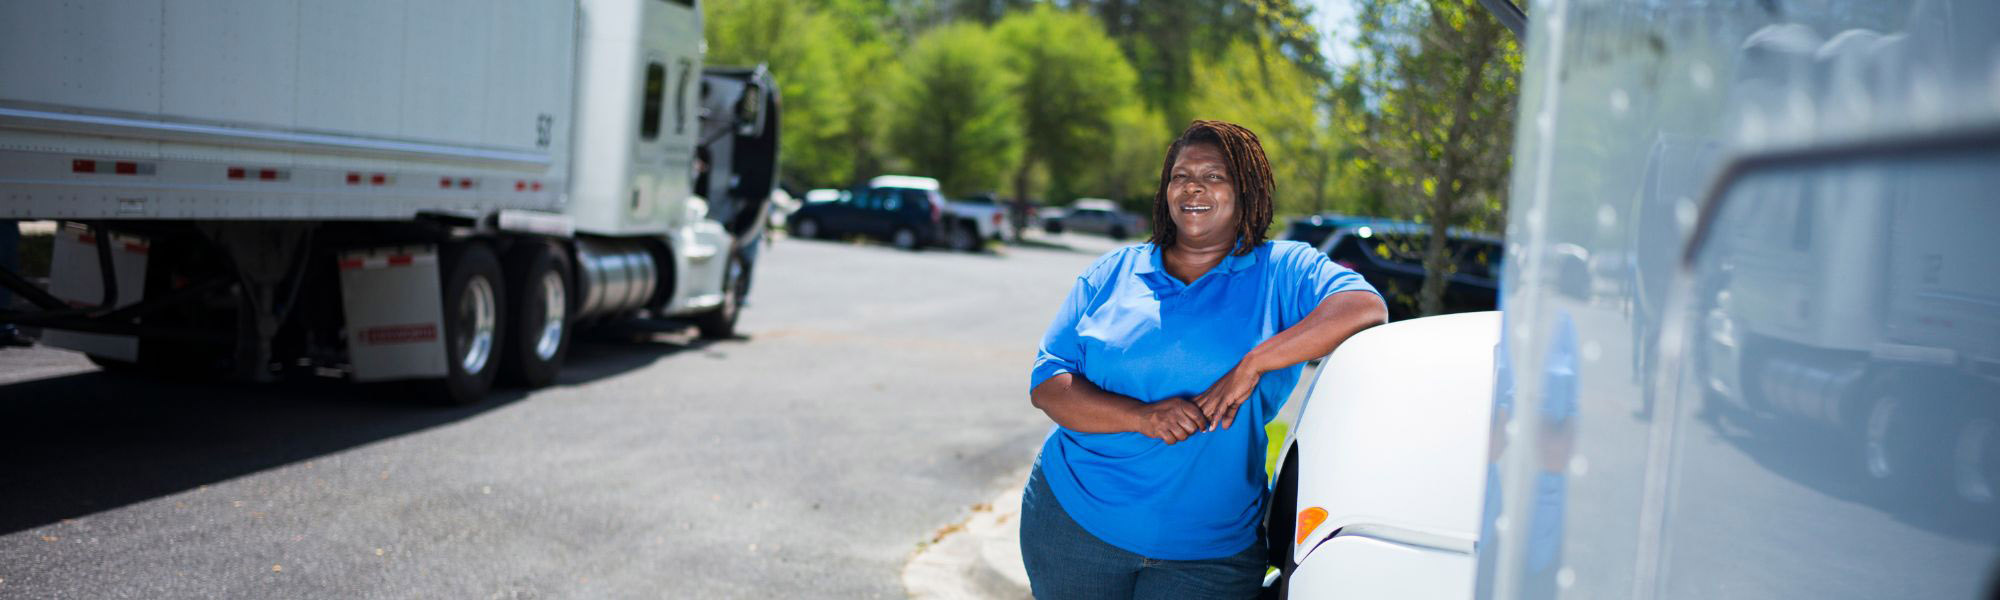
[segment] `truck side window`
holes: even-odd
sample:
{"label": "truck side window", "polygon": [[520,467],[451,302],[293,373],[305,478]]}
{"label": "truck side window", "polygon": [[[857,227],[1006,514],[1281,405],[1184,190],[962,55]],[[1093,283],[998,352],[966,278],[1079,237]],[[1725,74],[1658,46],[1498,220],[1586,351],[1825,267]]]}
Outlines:
{"label": "truck side window", "polygon": [[646,69],[646,79],[644,88],[643,109],[641,123],[641,137],[648,141],[657,139],[660,130],[665,84],[664,66],[657,62],[649,62]]}

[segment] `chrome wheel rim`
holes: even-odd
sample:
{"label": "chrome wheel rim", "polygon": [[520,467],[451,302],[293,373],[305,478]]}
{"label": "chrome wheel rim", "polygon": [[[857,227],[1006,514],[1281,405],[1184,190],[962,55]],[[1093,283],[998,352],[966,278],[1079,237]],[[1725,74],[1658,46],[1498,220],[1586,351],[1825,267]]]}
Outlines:
{"label": "chrome wheel rim", "polygon": [[543,361],[553,360],[560,347],[563,335],[566,305],[566,293],[561,274],[552,270],[545,273],[540,281],[544,318],[534,349],[536,356]]}
{"label": "chrome wheel rim", "polygon": [[802,237],[810,238],[817,237],[817,228],[816,221],[808,219],[803,221],[799,225],[799,229],[798,233]]}
{"label": "chrome wheel rim", "polygon": [[464,373],[480,373],[489,360],[493,346],[496,327],[496,295],[491,281],[483,276],[475,276],[467,282],[458,311],[459,325],[457,335],[457,344],[462,353],[460,362]]}
{"label": "chrome wheel rim", "polygon": [[909,229],[902,229],[895,232],[894,244],[901,248],[912,248],[915,244],[914,235]]}

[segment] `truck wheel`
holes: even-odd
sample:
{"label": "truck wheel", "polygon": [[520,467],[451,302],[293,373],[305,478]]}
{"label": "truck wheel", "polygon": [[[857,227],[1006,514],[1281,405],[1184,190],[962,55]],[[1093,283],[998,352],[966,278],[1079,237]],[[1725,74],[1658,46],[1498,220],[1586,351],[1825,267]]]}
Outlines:
{"label": "truck wheel", "polygon": [[798,237],[808,239],[815,239],[820,237],[822,232],[819,225],[815,219],[811,218],[800,219],[797,225],[797,232]]}
{"label": "truck wheel", "polygon": [[916,250],[918,245],[916,236],[913,230],[907,227],[899,227],[893,232],[891,240],[893,245],[899,249],[910,250]]}
{"label": "truck wheel", "polygon": [[506,382],[532,388],[546,386],[554,380],[566,355],[572,337],[571,306],[574,296],[571,292],[572,270],[567,256],[553,245],[536,242],[522,245],[509,252],[506,262],[507,298],[511,307],[501,357],[504,361],[501,376]]}
{"label": "truck wheel", "polygon": [[477,242],[463,242],[447,246],[444,253],[443,327],[448,373],[444,379],[432,382],[441,400],[450,404],[471,404],[483,398],[491,386],[499,366],[495,350],[505,334],[502,272],[497,258],[487,245]]}
{"label": "truck wheel", "polygon": [[1267,510],[1266,537],[1268,564],[1277,566],[1281,573],[1279,583],[1264,596],[1282,599],[1288,597],[1288,584],[1296,566],[1292,562],[1297,526],[1298,449],[1295,445],[1287,455],[1277,474],[1278,479],[1274,487]]}
{"label": "truck wheel", "polygon": [[724,286],[723,302],[718,308],[699,317],[696,322],[701,337],[705,339],[727,339],[736,336],[736,323],[740,316],[742,305],[748,289],[748,271],[743,259],[739,256],[733,256],[730,260]]}
{"label": "truck wheel", "polygon": [[980,241],[974,226],[968,223],[958,223],[951,227],[948,243],[955,250],[966,252],[974,252],[978,250]]}

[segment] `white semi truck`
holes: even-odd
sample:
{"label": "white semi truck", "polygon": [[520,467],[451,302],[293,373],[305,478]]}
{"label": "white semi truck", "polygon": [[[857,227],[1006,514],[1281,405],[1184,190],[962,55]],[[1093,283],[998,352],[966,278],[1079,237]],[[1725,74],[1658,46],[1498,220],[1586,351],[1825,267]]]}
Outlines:
{"label": "white semi truck", "polygon": [[138,370],[223,375],[262,381],[300,372],[368,381],[413,380],[456,403],[476,401],[498,377],[531,387],[552,382],[579,327],[628,316],[692,320],[706,337],[730,337],[755,267],[769,195],[776,180],[779,105],[775,83],[764,69],[704,69],[701,9],[693,0],[154,0],[0,5],[0,220],[61,220],[47,289],[0,268],[0,281],[35,308],[0,311],[0,321],[43,327],[47,344],[81,350],[101,364]]}

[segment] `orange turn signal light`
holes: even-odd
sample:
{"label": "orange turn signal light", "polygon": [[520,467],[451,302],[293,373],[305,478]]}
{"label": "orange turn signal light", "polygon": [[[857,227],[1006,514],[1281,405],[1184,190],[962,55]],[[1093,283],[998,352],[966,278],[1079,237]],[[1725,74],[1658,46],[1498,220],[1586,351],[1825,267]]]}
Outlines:
{"label": "orange turn signal light", "polygon": [[1295,544],[1302,544],[1320,524],[1324,522],[1328,516],[1327,510],[1317,507],[1309,507],[1299,512],[1297,519],[1296,535]]}

